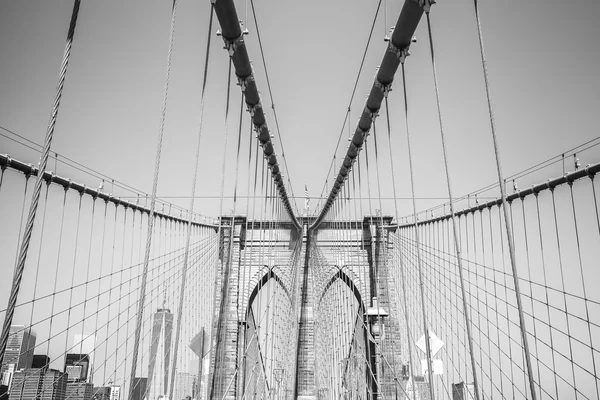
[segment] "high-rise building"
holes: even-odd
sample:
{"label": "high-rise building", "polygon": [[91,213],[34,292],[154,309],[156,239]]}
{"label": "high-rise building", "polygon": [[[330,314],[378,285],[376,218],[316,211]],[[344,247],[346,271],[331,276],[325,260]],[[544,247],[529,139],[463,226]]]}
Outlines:
{"label": "high-rise building", "polygon": [[172,400],[180,400],[195,397],[195,386],[197,375],[193,374],[185,373],[181,372],[177,372],[175,379],[174,391]]}
{"label": "high-rise building", "polygon": [[169,309],[162,308],[157,310],[153,317],[152,335],[150,346],[150,353],[148,379],[148,400],[156,400],[168,394],[168,385],[172,335],[173,315]]}
{"label": "high-rise building", "polygon": [[452,385],[452,400],[475,400],[474,384],[469,384],[464,382],[460,382]]}
{"label": "high-rise building", "polygon": [[65,400],[67,380],[66,374],[53,369],[49,369],[45,372],[41,369],[25,369],[14,373],[12,384],[10,388],[9,400]]}
{"label": "high-rise building", "polygon": [[0,373],[3,375],[9,368],[10,363],[14,365],[14,370],[16,371],[27,368],[31,368],[33,360],[33,356],[36,339],[35,334],[29,329],[21,325],[14,325],[10,327],[8,340],[2,365],[0,367]]}
{"label": "high-rise building", "polygon": [[93,384],[86,382],[68,382],[66,388],[66,399],[71,400],[91,400],[93,393]]}
{"label": "high-rise building", "polygon": [[66,355],[65,363],[64,372],[68,374],[68,378],[69,382],[86,382],[88,378],[89,374],[89,369],[90,362],[88,354],[76,354],[70,353]]}
{"label": "high-rise building", "polygon": [[43,369],[45,373],[49,367],[50,362],[50,358],[46,355],[43,355],[37,354],[33,356],[33,360],[31,368],[36,369]]}
{"label": "high-rise building", "polygon": [[9,396],[8,391],[8,386],[6,385],[0,384],[0,400],[8,400]]}
{"label": "high-rise building", "polygon": [[92,393],[92,400],[110,400],[111,387],[94,387]]}
{"label": "high-rise building", "polygon": [[88,357],[88,370],[87,374],[86,381],[92,383],[92,381],[94,370],[94,358],[95,342],[96,338],[95,334],[84,333],[84,334],[74,334],[73,346],[70,352],[78,354],[86,354]]}
{"label": "high-rise building", "polygon": [[10,387],[12,380],[13,375],[15,371],[15,364],[8,364],[6,369],[4,373],[2,375],[0,382],[0,384]]}
{"label": "high-rise building", "polygon": [[120,400],[120,393],[121,387],[116,385],[114,385],[110,387],[110,400]]}
{"label": "high-rise building", "polygon": [[146,397],[147,382],[147,378],[143,377],[136,377],[133,381],[133,385],[132,400],[144,400]]}

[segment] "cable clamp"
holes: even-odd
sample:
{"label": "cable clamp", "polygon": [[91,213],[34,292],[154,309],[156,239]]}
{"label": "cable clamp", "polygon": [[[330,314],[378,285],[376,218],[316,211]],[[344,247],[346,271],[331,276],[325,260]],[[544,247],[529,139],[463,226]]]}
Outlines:
{"label": "cable clamp", "polygon": [[362,130],[359,126],[358,130],[359,129],[362,135],[363,139],[366,139],[369,135],[369,130]]}
{"label": "cable clamp", "polygon": [[[244,43],[243,38],[245,35],[250,34],[248,30],[244,28],[242,21],[239,21],[240,27],[242,32],[240,36],[232,40],[224,38],[223,39],[225,43],[225,49],[228,50],[229,56],[232,57],[239,46]],[[220,30],[217,31],[217,36],[223,36]]]}
{"label": "cable clamp", "polygon": [[431,5],[435,4],[437,2],[434,0],[413,0],[413,2],[417,3],[422,9],[423,7],[424,12],[429,13]]}
{"label": "cable clamp", "polygon": [[242,92],[246,92],[245,91],[248,83],[255,81],[253,74],[252,74],[246,78],[239,78],[238,76],[238,84],[241,88]]}
{"label": "cable clamp", "polygon": [[373,112],[366,106],[365,105],[364,111],[370,115],[372,121],[374,122],[375,120],[378,116],[378,110]]}
{"label": "cable clamp", "polygon": [[[242,44],[243,44],[243,40],[244,32],[242,32],[242,34],[238,37],[234,39],[230,40],[223,37],[223,40],[225,44],[224,48],[228,51],[230,57],[234,57],[233,56],[237,48]],[[222,36],[222,34],[220,30],[217,31],[217,36]]]}
{"label": "cable clamp", "polygon": [[253,106],[249,106],[249,104],[247,110],[252,118],[253,116],[254,118],[255,111],[263,107],[262,106],[260,102]]}
{"label": "cable clamp", "polygon": [[595,173],[590,172],[589,170],[590,164],[587,164],[585,168],[585,171],[588,176],[593,180],[595,176]]}
{"label": "cable clamp", "polygon": [[407,46],[401,49],[396,47],[390,40],[387,51],[392,53],[395,54],[398,59],[399,59],[400,63],[404,64],[406,57],[410,55],[409,50],[409,46]]}
{"label": "cable clamp", "polygon": [[391,83],[386,85],[383,84],[377,80],[375,80],[374,86],[381,90],[385,97],[387,98],[390,91],[392,91],[391,87]]}
{"label": "cable clamp", "polygon": [[10,156],[6,155],[7,160],[5,164],[1,166],[1,171],[5,171],[10,165],[12,160]]}
{"label": "cable clamp", "polygon": [[[263,128],[267,128],[267,127],[266,123],[264,123],[258,126],[256,125],[254,126],[257,133],[261,131]],[[257,137],[258,139],[258,136]]]}

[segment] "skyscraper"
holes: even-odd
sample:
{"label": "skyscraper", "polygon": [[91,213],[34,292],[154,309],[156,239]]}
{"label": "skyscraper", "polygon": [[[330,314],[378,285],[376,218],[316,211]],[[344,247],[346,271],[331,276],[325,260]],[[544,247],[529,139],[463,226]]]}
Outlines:
{"label": "skyscraper", "polygon": [[150,354],[148,378],[148,400],[156,400],[164,396],[168,395],[168,386],[170,359],[172,335],[173,315],[169,309],[162,308],[157,310],[153,317],[152,335],[150,346]]}
{"label": "skyscraper", "polygon": [[68,382],[66,388],[66,399],[71,400],[91,400],[93,393],[93,386],[91,383],[83,382]]}
{"label": "skyscraper", "polygon": [[110,396],[111,388],[109,387],[94,387],[92,393],[92,399],[95,400],[110,400]]}
{"label": "skyscraper", "polygon": [[90,361],[89,360],[89,356],[86,354],[77,354],[69,353],[66,357],[64,372],[68,374],[68,382],[86,382],[88,378]]}
{"label": "skyscraper", "polygon": [[191,398],[195,397],[195,385],[197,376],[195,374],[191,374],[182,372],[176,372],[173,400],[182,400],[187,398]]}
{"label": "skyscraper", "polygon": [[10,390],[9,400],[65,400],[67,379],[65,374],[54,369],[50,369],[45,372],[41,369],[27,369],[15,372]]}
{"label": "skyscraper", "polygon": [[85,334],[74,334],[73,348],[69,351],[73,353],[83,354],[87,355],[88,359],[88,368],[87,375],[85,381],[92,383],[94,368],[94,358],[95,342],[96,338],[95,334],[83,333]]}
{"label": "skyscraper", "polygon": [[147,378],[143,377],[137,377],[139,378],[134,378],[133,383],[133,387],[132,400],[144,400],[146,394],[147,384]]}
{"label": "skyscraper", "polygon": [[37,354],[33,356],[32,368],[35,369],[43,369],[45,373],[49,367],[50,362],[50,358],[46,355],[43,355]]}
{"label": "skyscraper", "polygon": [[31,368],[33,360],[33,356],[36,339],[35,334],[24,326],[20,325],[14,325],[10,327],[8,340],[2,365],[0,367],[1,382],[10,387],[11,381],[13,375],[11,371],[16,371],[27,368]]}
{"label": "skyscraper", "polygon": [[114,385],[110,387],[110,400],[120,400],[120,393],[121,387],[116,385]]}

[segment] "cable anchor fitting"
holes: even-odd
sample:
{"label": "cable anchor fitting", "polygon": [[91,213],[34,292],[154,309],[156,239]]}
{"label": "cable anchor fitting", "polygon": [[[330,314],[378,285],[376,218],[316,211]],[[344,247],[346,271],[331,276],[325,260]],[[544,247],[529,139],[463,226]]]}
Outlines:
{"label": "cable anchor fitting", "polygon": [[[390,52],[396,55],[401,64],[404,64],[406,57],[410,56],[409,49],[410,46],[407,46],[401,49],[396,47],[390,40],[388,47],[388,52]],[[414,42],[415,41],[417,40],[413,38]]]}
{"label": "cable anchor fitting", "polygon": [[434,0],[412,0],[419,5],[419,7],[423,8],[423,9],[425,13],[429,13],[430,11],[431,6],[435,4],[437,2]]}
{"label": "cable anchor fitting", "polygon": [[366,106],[365,107],[364,112],[368,113],[372,121],[375,122],[376,118],[378,117],[379,111],[380,110],[372,111]]}
{"label": "cable anchor fitting", "polygon": [[254,118],[255,113],[258,109],[262,108],[262,106],[260,102],[252,106],[248,105],[247,110],[252,118],[253,116]]}
{"label": "cable anchor fitting", "polygon": [[[248,30],[244,28],[242,23],[240,20],[241,35],[234,39],[230,40],[223,37],[223,40],[225,44],[224,49],[228,50],[229,56],[232,58],[237,48],[244,42],[243,37],[248,34],[249,34]],[[219,30],[217,30],[217,36],[222,36],[222,32]]]}
{"label": "cable anchor fitting", "polygon": [[381,90],[385,98],[387,98],[390,91],[391,93],[392,89],[391,87],[393,85],[390,83],[386,85],[377,80],[375,80],[374,86]]}
{"label": "cable anchor fitting", "polygon": [[358,129],[361,133],[364,141],[367,137],[368,137],[370,133],[369,134],[369,130],[363,130],[359,127]]}
{"label": "cable anchor fitting", "polygon": [[248,83],[255,81],[253,74],[252,74],[245,78],[239,78],[238,76],[238,84],[241,88],[242,92],[245,92],[247,87]]}

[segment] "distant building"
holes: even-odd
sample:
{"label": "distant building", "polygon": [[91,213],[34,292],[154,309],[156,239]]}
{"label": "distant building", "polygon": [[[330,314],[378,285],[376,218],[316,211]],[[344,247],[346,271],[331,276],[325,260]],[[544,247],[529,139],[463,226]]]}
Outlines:
{"label": "distant building", "polygon": [[13,375],[15,371],[15,364],[12,364],[12,363],[7,365],[7,367],[5,371],[2,375],[0,382],[0,384],[10,387],[12,380]]}
{"label": "distant building", "polygon": [[153,320],[152,333],[150,345],[150,353],[148,377],[148,400],[156,400],[167,395],[171,349],[172,335],[173,315],[168,308],[160,308],[153,316]]}
{"label": "distant building", "polygon": [[72,348],[70,351],[77,354],[86,354],[88,357],[88,370],[87,374],[86,381],[92,383],[93,378],[94,366],[94,358],[95,342],[96,338],[95,334],[75,334]]}
{"label": "distant building", "polygon": [[197,376],[193,374],[178,372],[177,371],[175,379],[174,391],[172,400],[180,400],[194,397],[195,393],[195,385]]}
{"label": "distant building", "polygon": [[414,382],[412,377],[409,377],[405,388],[405,392],[408,399],[425,400],[431,400],[430,389],[429,382],[425,378],[425,376],[414,376]]}
{"label": "distant building", "polygon": [[71,400],[91,400],[93,393],[93,384],[85,382],[68,382],[66,389],[66,399]]}
{"label": "distant building", "polygon": [[45,372],[41,369],[28,369],[15,372],[13,378],[10,390],[9,400],[65,400],[67,382],[67,378],[65,374],[59,371],[53,369],[49,369]]}
{"label": "distant building", "polygon": [[66,355],[65,363],[64,372],[68,374],[69,382],[85,382],[88,380],[90,365],[90,360],[88,354],[76,354],[70,353]]}
{"label": "distant building", "polygon": [[8,392],[8,386],[6,385],[0,384],[0,400],[8,400],[9,397]]}
{"label": "distant building", "polygon": [[460,382],[452,385],[452,400],[475,400],[474,385],[470,384],[464,382]]}
{"label": "distant building", "polygon": [[112,387],[94,387],[92,393],[92,400],[110,400],[111,388]]}
{"label": "distant building", "polygon": [[2,382],[10,387],[10,378],[5,378],[5,374],[9,369],[12,363],[14,372],[22,369],[31,368],[33,360],[33,356],[36,339],[35,334],[24,326],[20,325],[14,325],[10,327],[8,340],[2,365],[0,367],[0,373],[2,376]]}
{"label": "distant building", "polygon": [[147,382],[147,378],[143,377],[136,377],[133,381],[133,385],[132,400],[143,400],[146,398]]}
{"label": "distant building", "polygon": [[120,393],[121,387],[116,385],[110,387],[110,400],[120,400]]}
{"label": "distant building", "polygon": [[36,369],[43,369],[45,373],[49,367],[50,362],[50,358],[46,355],[40,355],[38,354],[33,356],[33,359],[31,368]]}

